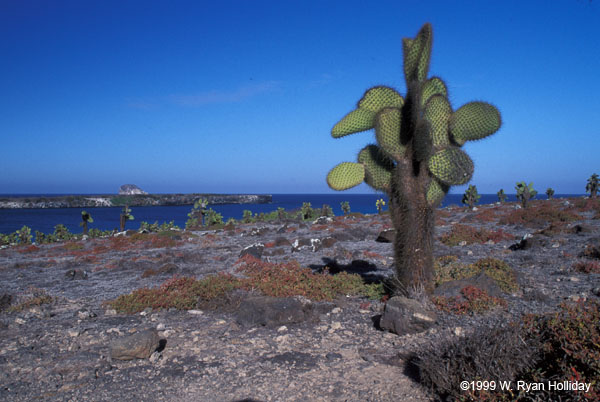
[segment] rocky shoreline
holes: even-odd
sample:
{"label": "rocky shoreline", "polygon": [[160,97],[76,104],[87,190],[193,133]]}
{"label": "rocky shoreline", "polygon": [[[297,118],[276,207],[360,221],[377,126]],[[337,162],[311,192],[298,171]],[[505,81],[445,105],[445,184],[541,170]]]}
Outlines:
{"label": "rocky shoreline", "polygon": [[131,207],[146,206],[168,206],[193,205],[197,199],[207,199],[209,205],[222,204],[271,203],[272,195],[232,194],[206,194],[194,193],[192,194],[142,194],[120,195],[80,195],[58,196],[40,196],[8,197],[0,198],[0,209],[60,208],[118,207],[127,205]]}
{"label": "rocky shoreline", "polygon": [[[391,226],[388,215],[349,216],[306,222],[296,221],[240,224],[228,229],[196,231],[173,231],[172,235],[139,234],[58,244],[10,247],[0,251],[0,269],[3,279],[0,285],[0,400],[155,401],[432,401],[437,395],[417,381],[407,368],[407,357],[427,346],[463,339],[489,325],[505,325],[529,313],[539,314],[556,311],[562,302],[600,301],[600,273],[586,273],[574,269],[577,262],[594,267],[600,256],[600,220],[593,210],[586,211],[564,201],[536,202],[532,211],[547,205],[575,217],[564,224],[549,224],[540,212],[540,221],[507,222],[518,208],[515,204],[480,206],[477,212],[455,207],[437,211],[435,254],[437,260],[470,265],[488,257],[502,260],[514,271],[518,287],[507,291],[479,281],[505,301],[496,308],[474,314],[457,314],[439,309],[435,323],[424,332],[400,335],[382,330],[379,324],[387,302],[343,295],[331,301],[312,302],[301,296],[278,300],[270,306],[289,306],[288,314],[265,317],[266,307],[254,295],[230,296],[213,307],[199,302],[193,310],[147,309],[135,314],[120,314],[105,303],[140,288],[156,288],[174,276],[200,278],[219,273],[235,275],[241,256],[249,252],[268,264],[294,261],[315,271],[356,273],[367,280],[381,281],[393,274],[393,246],[379,235]],[[447,237],[466,227],[496,236],[471,242]],[[453,290],[438,286],[439,295]]]}

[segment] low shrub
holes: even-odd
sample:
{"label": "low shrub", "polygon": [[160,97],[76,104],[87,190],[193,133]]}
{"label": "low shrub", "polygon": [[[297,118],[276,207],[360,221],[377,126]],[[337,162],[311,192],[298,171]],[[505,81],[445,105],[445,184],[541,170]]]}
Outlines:
{"label": "low shrub", "polygon": [[19,312],[30,308],[35,306],[39,306],[52,303],[54,299],[46,293],[46,291],[42,289],[31,287],[29,290],[30,295],[17,304],[9,307],[8,310],[10,312]]}
{"label": "low shrub", "polygon": [[502,217],[499,221],[500,224],[525,225],[523,226],[533,227],[545,225],[552,223],[569,222],[581,219],[581,216],[571,211],[563,209],[557,204],[545,202],[541,203],[537,202],[534,207],[514,210]]}
{"label": "low shrub", "polygon": [[514,400],[515,395],[508,392],[503,394],[499,392],[495,393],[475,389],[463,390],[459,387],[463,381],[475,382],[484,380],[488,382],[494,381],[498,389],[501,381],[508,381],[515,382],[519,374],[532,368],[538,355],[538,344],[533,341],[524,342],[522,338],[522,332],[520,327],[514,324],[503,327],[485,327],[479,328],[468,336],[450,339],[441,345],[431,345],[413,354],[409,360],[409,365],[417,369],[420,382],[439,396],[440,400],[482,401]]}
{"label": "low shrub", "polygon": [[194,309],[199,301],[208,301],[225,297],[227,293],[235,289],[258,290],[264,295],[277,297],[304,296],[315,301],[332,300],[341,295],[362,295],[374,299],[380,299],[386,294],[382,284],[365,284],[360,275],[343,272],[333,275],[326,272],[314,274],[310,268],[303,268],[295,261],[280,263],[271,263],[262,261],[247,254],[239,260],[237,272],[245,276],[239,277],[229,274],[220,274],[208,276],[200,280],[187,277],[174,277],[156,288],[143,288],[126,295],[122,295],[107,304],[121,313],[136,313],[149,307],[155,309],[165,308]]}
{"label": "low shrub", "polygon": [[477,229],[471,226],[465,225],[457,224],[452,227],[450,231],[439,238],[441,242],[449,246],[456,246],[463,242],[467,244],[480,243],[484,243],[491,240],[495,243],[505,240],[512,240],[516,237],[500,229],[495,231],[489,231],[485,229]]}
{"label": "low shrub", "polygon": [[449,281],[465,279],[473,277],[483,272],[495,281],[502,290],[507,293],[511,293],[518,290],[518,285],[515,272],[506,262],[498,259],[488,257],[477,261],[471,264],[462,264],[458,262],[458,257],[450,255],[440,257],[435,260],[434,265],[435,274],[434,278],[436,286]]}
{"label": "low shrub", "polygon": [[577,262],[572,265],[572,269],[578,272],[589,274],[592,273],[600,273],[600,263],[596,261],[591,261],[587,260],[589,261],[579,261]]}
{"label": "low shrub", "polygon": [[465,314],[481,313],[489,310],[497,306],[506,307],[506,301],[500,298],[490,296],[486,291],[473,286],[466,286],[461,291],[461,296],[448,297],[438,296],[432,297],[432,301],[440,310],[451,313],[460,315]]}

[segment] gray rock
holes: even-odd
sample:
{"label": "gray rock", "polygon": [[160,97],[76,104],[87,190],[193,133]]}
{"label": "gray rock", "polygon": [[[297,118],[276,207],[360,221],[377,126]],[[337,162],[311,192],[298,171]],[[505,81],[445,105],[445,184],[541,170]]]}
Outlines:
{"label": "gray rock", "polygon": [[385,330],[401,335],[423,332],[434,325],[437,319],[435,312],[429,309],[420,302],[416,300],[407,298],[400,296],[394,296],[386,304],[383,314],[380,321],[380,327]]}
{"label": "gray rock", "polygon": [[277,327],[283,325],[303,322],[311,319],[314,315],[312,303],[305,304],[301,301],[295,298],[279,298],[267,296],[250,296],[243,301],[235,316],[235,321],[242,326],[258,326]]}
{"label": "gray rock", "polygon": [[88,279],[88,275],[87,271],[82,270],[78,269],[70,269],[72,270],[68,270],[65,274],[65,277],[69,280],[83,280]]}
{"label": "gray rock", "polygon": [[122,338],[119,338],[112,342],[110,350],[110,355],[112,359],[122,360],[143,359],[149,358],[152,354],[159,346],[160,340],[156,329],[147,329]]}
{"label": "gray rock", "polygon": [[258,259],[261,259],[264,249],[264,244],[260,243],[257,243],[252,245],[245,248],[241,251],[239,256],[240,258],[246,255],[250,255]]}
{"label": "gray rock", "polygon": [[395,230],[393,229],[388,229],[381,231],[376,239],[376,242],[389,243],[393,243],[393,242],[395,238]]}
{"label": "gray rock", "polygon": [[311,223],[314,224],[326,224],[334,222],[332,221],[334,220],[330,217],[321,216]]}

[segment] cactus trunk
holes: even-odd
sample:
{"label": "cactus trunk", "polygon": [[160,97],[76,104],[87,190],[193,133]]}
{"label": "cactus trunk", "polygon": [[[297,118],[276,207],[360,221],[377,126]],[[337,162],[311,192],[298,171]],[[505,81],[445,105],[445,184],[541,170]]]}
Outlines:
{"label": "cactus trunk", "polygon": [[402,293],[409,294],[423,290],[428,293],[433,290],[434,265],[433,260],[433,242],[435,215],[435,209],[430,206],[422,189],[427,187],[425,183],[428,179],[427,174],[423,168],[416,174],[403,174],[414,167],[407,163],[403,166],[399,163],[397,167],[399,174],[393,175],[392,188],[390,195],[390,211],[394,228],[396,232],[394,247],[396,274]]}

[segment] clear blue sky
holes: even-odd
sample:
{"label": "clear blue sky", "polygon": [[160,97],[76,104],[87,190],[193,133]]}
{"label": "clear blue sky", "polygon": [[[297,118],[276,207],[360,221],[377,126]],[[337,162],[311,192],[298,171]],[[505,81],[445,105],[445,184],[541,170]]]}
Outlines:
{"label": "clear blue sky", "polygon": [[[600,2],[583,0],[419,1],[260,1],[59,1],[1,0],[0,5],[0,193],[114,193],[122,183],[134,183],[149,192],[286,193],[329,193],[325,175],[336,163],[355,160],[357,152],[375,137],[370,131],[335,140],[330,135],[331,126],[352,109],[368,87],[381,84],[392,86],[403,93],[401,38],[414,36],[425,21],[433,23],[434,39],[431,73],[446,80],[454,109],[471,100],[486,100],[499,107],[505,124],[498,133],[482,141],[467,143],[464,148],[475,162],[474,183],[481,193],[495,193],[500,187],[512,194],[516,180],[532,181],[540,192],[551,186],[559,193],[584,193],[587,177],[600,170]],[[351,192],[369,193],[374,191],[363,184]],[[451,189],[462,194],[464,186]]]}

